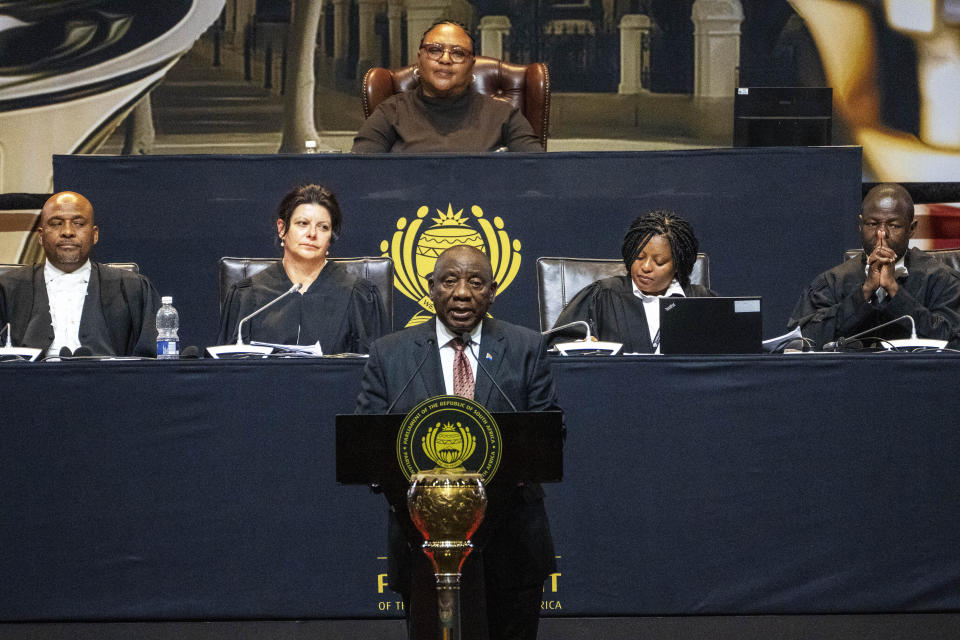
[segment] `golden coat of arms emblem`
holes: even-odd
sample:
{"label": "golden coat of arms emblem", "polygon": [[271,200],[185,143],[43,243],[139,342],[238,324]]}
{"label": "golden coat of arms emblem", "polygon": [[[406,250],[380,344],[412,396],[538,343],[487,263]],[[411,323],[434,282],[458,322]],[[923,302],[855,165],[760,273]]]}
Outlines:
{"label": "golden coat of arms emblem", "polygon": [[448,422],[442,425],[438,421],[435,426],[428,428],[426,435],[422,437],[421,444],[427,457],[441,468],[450,469],[461,467],[464,462],[472,456],[476,447],[476,437],[471,434],[468,427],[464,427],[460,421],[455,424]]}
{"label": "golden coat of arms emblem", "polygon": [[397,433],[396,450],[398,464],[407,479],[426,471],[456,470],[480,474],[484,483],[490,484],[498,470],[503,452],[503,445],[501,433],[494,417],[477,400],[451,395],[441,395],[425,399],[407,413]]}
{"label": "golden coat of arms emblem", "polygon": [[520,241],[509,236],[500,217],[494,217],[492,222],[485,217],[481,207],[474,205],[469,208],[478,228],[471,226],[471,219],[463,215],[463,208],[455,212],[449,203],[446,212],[436,209],[437,217],[431,219],[432,225],[426,220],[430,208],[422,205],[410,222],[404,217],[397,219],[397,229],[390,240],[382,240],[380,248],[383,255],[393,259],[395,269],[394,282],[395,288],[422,307],[405,326],[413,326],[428,321],[435,313],[435,307],[429,297],[427,276],[432,273],[437,259],[444,250],[459,245],[473,246],[487,254],[490,258],[498,295],[502,294],[514,279],[521,264]]}

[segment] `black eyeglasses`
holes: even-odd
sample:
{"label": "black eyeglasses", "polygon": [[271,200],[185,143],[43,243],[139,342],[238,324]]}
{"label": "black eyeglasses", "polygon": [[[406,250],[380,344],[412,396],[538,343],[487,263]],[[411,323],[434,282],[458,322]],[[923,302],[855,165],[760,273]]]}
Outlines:
{"label": "black eyeglasses", "polygon": [[445,51],[449,53],[450,59],[454,63],[461,63],[474,54],[458,46],[447,46],[437,43],[423,43],[420,48],[425,51],[427,55],[431,60],[438,61],[442,59]]}

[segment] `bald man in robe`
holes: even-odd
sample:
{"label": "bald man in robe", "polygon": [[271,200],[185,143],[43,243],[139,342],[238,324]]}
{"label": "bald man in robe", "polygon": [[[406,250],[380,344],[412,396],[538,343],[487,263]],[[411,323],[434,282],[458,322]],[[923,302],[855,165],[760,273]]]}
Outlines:
{"label": "bald man in robe", "polygon": [[[858,222],[863,250],[862,254],[818,276],[802,295],[793,312],[788,326],[799,326],[803,335],[818,349],[827,343],[865,331],[909,314],[914,320],[918,337],[953,341],[960,330],[960,274],[925,252],[907,245],[916,228],[912,198],[900,184],[879,184],[869,191],[862,204]],[[910,334],[909,320],[871,333],[871,337],[882,339],[907,338]]]}
{"label": "bald man in robe", "polygon": [[59,355],[63,346],[73,352],[83,346],[96,356],[156,356],[155,314],[160,304],[160,296],[145,276],[90,261],[89,254],[100,238],[91,203],[81,194],[67,191],[55,194],[43,206],[37,237],[45,256],[45,263],[15,269],[0,276],[0,325],[9,323],[13,346],[37,348],[47,355]]}

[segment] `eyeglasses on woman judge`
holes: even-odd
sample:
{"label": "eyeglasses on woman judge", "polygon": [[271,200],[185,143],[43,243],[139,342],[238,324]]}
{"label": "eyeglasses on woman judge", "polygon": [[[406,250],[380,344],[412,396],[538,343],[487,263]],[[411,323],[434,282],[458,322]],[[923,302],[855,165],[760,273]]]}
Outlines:
{"label": "eyeglasses on woman judge", "polygon": [[459,46],[448,46],[437,43],[423,43],[420,48],[425,51],[427,55],[431,60],[438,61],[442,59],[445,52],[449,53],[450,60],[454,63],[461,63],[473,55],[473,52],[466,50]]}

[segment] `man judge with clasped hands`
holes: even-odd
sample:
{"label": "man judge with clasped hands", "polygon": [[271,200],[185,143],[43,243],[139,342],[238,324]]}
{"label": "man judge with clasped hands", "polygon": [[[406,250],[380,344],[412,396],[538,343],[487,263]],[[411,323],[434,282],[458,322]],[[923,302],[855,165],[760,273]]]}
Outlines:
{"label": "man judge with clasped hands", "polygon": [[[905,315],[913,317],[919,337],[946,340],[954,338],[960,329],[960,274],[923,251],[907,248],[917,224],[913,214],[913,202],[908,192],[898,184],[881,184],[870,190],[863,202],[859,222],[863,253],[862,258],[849,260],[819,276],[802,295],[789,322],[790,327],[799,325],[804,336],[813,341],[818,349],[828,342],[853,335]],[[876,331],[875,336],[889,339],[906,336],[909,329],[906,319],[901,326],[895,325]]]}
{"label": "man judge with clasped hands", "polygon": [[[405,413],[430,396],[449,394],[471,397],[493,412],[513,410],[484,372],[478,372],[476,357],[482,358],[484,365],[519,411],[558,410],[553,384],[540,333],[486,316],[497,290],[488,256],[475,248],[461,245],[441,253],[428,280],[430,297],[436,307],[436,319],[386,336],[374,342],[362,378],[356,413],[384,413],[393,402],[393,412]],[[462,636],[464,640],[507,639],[536,640],[543,581],[555,568],[554,550],[544,506],[544,493],[539,484],[504,485],[495,481],[488,486],[488,505],[485,518],[473,538],[475,548],[463,567],[462,604]],[[389,518],[389,578],[391,588],[401,593],[406,604],[409,636],[416,640],[437,638],[437,604],[432,567],[416,541],[421,540],[405,509],[392,509]]]}

